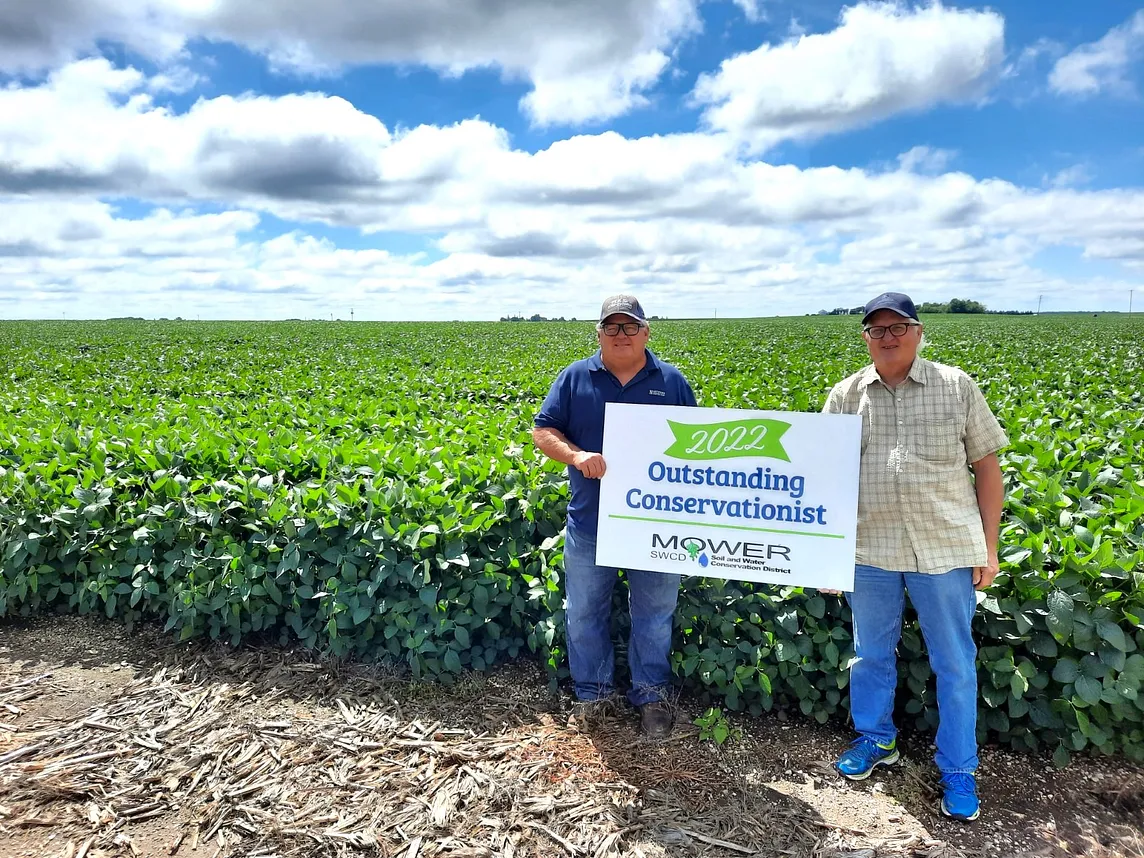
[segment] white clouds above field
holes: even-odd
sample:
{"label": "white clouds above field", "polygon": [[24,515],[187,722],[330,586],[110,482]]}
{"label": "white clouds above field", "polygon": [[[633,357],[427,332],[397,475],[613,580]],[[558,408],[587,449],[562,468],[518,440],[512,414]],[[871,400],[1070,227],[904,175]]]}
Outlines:
{"label": "white clouds above field", "polygon": [[1004,20],[996,13],[946,9],[938,5],[912,9],[887,4],[854,6],[844,10],[838,28],[826,34],[802,35],[778,45],[764,44],[756,50],[725,59],[716,74],[700,76],[694,95],[698,102],[709,105],[703,117],[710,126],[740,134],[760,149],[785,139],[814,138],[947,101],[963,101],[982,97],[1004,58]]}
{"label": "white clouds above field", "polygon": [[[972,297],[994,307],[1070,307],[1119,307],[1144,270],[1144,192],[1137,187],[1090,189],[1094,174],[1077,161],[1038,168],[1027,184],[971,172],[973,153],[938,137],[891,139],[874,157],[844,166],[796,166],[774,157],[773,148],[831,137],[950,104],[971,112],[1005,64],[1004,20],[995,12],[866,3],[841,11],[823,32],[772,38],[711,63],[678,86],[680,104],[697,98],[691,123],[657,132],[603,128],[537,138],[538,126],[618,116],[636,108],[669,76],[681,42],[698,36],[700,7],[692,0],[584,2],[481,0],[462,14],[436,0],[414,15],[398,3],[303,5],[270,21],[249,4],[154,0],[117,4],[15,1],[0,8],[0,66],[43,72],[0,82],[0,312],[10,316],[345,317],[353,306],[357,318],[494,318],[510,312],[586,317],[611,291],[637,290],[652,312],[675,315],[798,313],[856,303],[888,287],[910,291],[919,300]],[[365,108],[370,98],[330,93],[337,67],[378,62],[420,64],[450,75],[485,67],[527,83],[520,126],[465,111],[441,122],[389,123]],[[195,38],[246,44],[279,66],[327,73],[288,92],[204,92],[205,66],[194,63]],[[96,40],[115,40],[143,57],[134,65],[94,51]],[[762,27],[768,5],[739,2],[738,18]],[[1113,65],[1088,61],[1087,73],[1110,81]]]}
{"label": "white clouds above field", "polygon": [[645,102],[644,91],[657,82],[670,63],[669,51],[678,39],[700,28],[695,0],[466,0],[462,3],[445,0],[342,0],[326,3],[292,0],[265,3],[222,0],[206,3],[189,0],[7,0],[0,8],[0,70],[31,71],[54,67],[93,50],[100,40],[117,41],[158,62],[174,60],[193,39],[231,42],[266,56],[274,68],[327,75],[346,66],[381,63],[423,65],[449,76],[475,69],[495,67],[508,79],[524,79],[532,86],[521,105],[537,123],[580,122],[617,116]]}
{"label": "white clouds above field", "polygon": [[1130,97],[1136,91],[1128,72],[1134,64],[1144,57],[1144,9],[1140,9],[1125,23],[1112,29],[1098,41],[1080,46],[1058,60],[1054,66],[1049,79],[1050,86],[1055,92],[1072,96],[1088,97],[1103,93]]}
{"label": "white clouds above field", "polygon": [[[1138,264],[1144,257],[1138,224],[1144,220],[1144,196],[1125,193],[1029,192],[1004,183],[980,183],[963,174],[811,170],[724,161],[705,162],[698,149],[691,180],[706,195],[681,192],[670,176],[660,185],[636,182],[612,199],[565,168],[547,174],[544,154],[501,153],[527,182],[508,189],[493,178],[484,183],[443,178],[444,196],[454,183],[470,195],[473,219],[458,226],[455,208],[407,204],[430,232],[425,253],[346,248],[302,230],[267,238],[253,211],[202,212],[158,210],[139,220],[120,217],[105,203],[67,204],[40,198],[0,204],[5,240],[0,246],[0,293],[33,311],[49,307],[62,312],[78,298],[100,315],[345,316],[355,306],[358,318],[487,318],[518,310],[584,317],[603,294],[623,288],[639,290],[654,311],[675,315],[784,313],[851,303],[890,286],[909,289],[919,300],[971,293],[993,306],[1020,306],[1023,297],[1045,292],[1060,305],[1074,306],[1078,288],[1114,303],[1128,286],[1118,278],[1062,279],[1036,269],[1034,259],[1043,248],[1079,246],[1089,258]],[[610,141],[649,154],[673,141]],[[391,217],[400,218],[404,207],[395,203]]]}

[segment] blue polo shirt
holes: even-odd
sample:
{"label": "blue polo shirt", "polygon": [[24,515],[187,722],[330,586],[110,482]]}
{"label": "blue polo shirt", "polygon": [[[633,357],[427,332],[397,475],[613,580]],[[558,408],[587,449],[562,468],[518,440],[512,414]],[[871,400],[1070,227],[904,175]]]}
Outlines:
{"label": "blue polo shirt", "polygon": [[[556,429],[575,445],[588,452],[602,452],[605,405],[609,402],[643,404],[696,406],[697,402],[691,387],[681,372],[673,366],[657,359],[651,351],[645,349],[646,365],[627,385],[621,385],[618,379],[604,367],[599,350],[593,356],[573,363],[564,369],[555,380],[534,421],[535,427]],[[567,525],[569,529],[595,538],[598,523],[600,480],[586,478],[570,464],[567,468],[572,495],[567,510]]]}

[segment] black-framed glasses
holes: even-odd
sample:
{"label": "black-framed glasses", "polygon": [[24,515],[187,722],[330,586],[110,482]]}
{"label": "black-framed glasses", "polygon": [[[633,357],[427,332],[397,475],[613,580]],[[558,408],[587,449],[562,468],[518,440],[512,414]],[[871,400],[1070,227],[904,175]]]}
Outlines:
{"label": "black-framed glasses", "polygon": [[901,337],[905,335],[909,328],[921,325],[917,322],[902,322],[884,326],[869,326],[862,329],[873,339],[882,339],[888,331],[896,337]]}
{"label": "black-framed glasses", "polygon": [[640,322],[634,322],[614,323],[604,323],[599,325],[599,330],[608,336],[617,336],[621,331],[629,337],[637,335],[643,326]]}

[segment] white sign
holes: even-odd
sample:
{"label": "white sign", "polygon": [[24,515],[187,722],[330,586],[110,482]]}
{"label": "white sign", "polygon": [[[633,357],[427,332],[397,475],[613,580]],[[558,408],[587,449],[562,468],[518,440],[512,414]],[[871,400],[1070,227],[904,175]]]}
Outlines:
{"label": "white sign", "polygon": [[861,416],[607,403],[602,449],[607,468],[601,484],[596,563],[607,566],[848,591],[853,589],[861,442]]}

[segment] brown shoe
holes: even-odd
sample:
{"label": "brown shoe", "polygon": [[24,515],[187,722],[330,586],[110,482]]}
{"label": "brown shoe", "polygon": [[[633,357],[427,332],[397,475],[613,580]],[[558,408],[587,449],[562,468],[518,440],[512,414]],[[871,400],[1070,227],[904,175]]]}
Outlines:
{"label": "brown shoe", "polygon": [[660,700],[647,703],[639,707],[641,718],[641,730],[647,738],[662,739],[669,735],[671,731],[673,720],[673,713],[670,705],[665,701]]}

